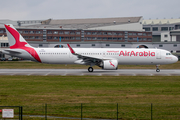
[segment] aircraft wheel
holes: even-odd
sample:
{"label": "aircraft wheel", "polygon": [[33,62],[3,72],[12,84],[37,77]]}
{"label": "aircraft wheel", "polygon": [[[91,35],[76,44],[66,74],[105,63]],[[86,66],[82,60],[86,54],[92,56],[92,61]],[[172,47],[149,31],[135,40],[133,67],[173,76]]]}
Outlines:
{"label": "aircraft wheel", "polygon": [[89,72],[93,72],[93,68],[91,67],[89,67],[88,70]]}
{"label": "aircraft wheel", "polygon": [[156,69],[156,72],[160,72],[160,69]]}

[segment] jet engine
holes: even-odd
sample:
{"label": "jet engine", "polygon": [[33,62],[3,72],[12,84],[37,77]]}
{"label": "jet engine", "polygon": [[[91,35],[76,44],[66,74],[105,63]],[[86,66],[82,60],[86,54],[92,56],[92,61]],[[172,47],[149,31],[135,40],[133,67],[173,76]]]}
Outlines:
{"label": "jet engine", "polygon": [[116,60],[105,60],[101,63],[104,63],[102,65],[102,69],[109,70],[114,70],[118,69],[118,61]]}

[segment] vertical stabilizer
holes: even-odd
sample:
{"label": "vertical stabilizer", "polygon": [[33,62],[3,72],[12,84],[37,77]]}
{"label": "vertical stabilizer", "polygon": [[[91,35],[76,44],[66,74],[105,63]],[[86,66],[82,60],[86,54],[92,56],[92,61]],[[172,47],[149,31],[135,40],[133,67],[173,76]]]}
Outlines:
{"label": "vertical stabilizer", "polygon": [[5,24],[5,27],[9,43],[10,49],[16,49],[26,47],[31,47],[26,41],[14,27],[13,25],[9,24]]}
{"label": "vertical stabilizer", "polygon": [[41,60],[38,54],[35,49],[36,48],[34,48],[27,43],[26,41],[20,34],[13,26],[14,25],[9,24],[5,24],[5,27],[8,38],[10,49],[19,49],[27,51],[33,58],[39,62],[41,62]]}

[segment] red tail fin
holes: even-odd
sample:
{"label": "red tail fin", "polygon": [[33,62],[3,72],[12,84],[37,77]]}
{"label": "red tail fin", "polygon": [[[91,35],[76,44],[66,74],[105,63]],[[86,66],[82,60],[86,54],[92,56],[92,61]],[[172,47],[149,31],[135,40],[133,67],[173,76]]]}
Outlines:
{"label": "red tail fin", "polygon": [[10,47],[10,49],[16,49],[26,47],[31,47],[26,41],[19,33],[12,25],[5,25],[6,30],[7,34]]}
{"label": "red tail fin", "polygon": [[10,47],[10,49],[22,49],[26,51],[39,62],[41,62],[41,60],[35,49],[26,42],[26,41],[13,26],[14,25],[5,25],[6,31],[7,34]]}

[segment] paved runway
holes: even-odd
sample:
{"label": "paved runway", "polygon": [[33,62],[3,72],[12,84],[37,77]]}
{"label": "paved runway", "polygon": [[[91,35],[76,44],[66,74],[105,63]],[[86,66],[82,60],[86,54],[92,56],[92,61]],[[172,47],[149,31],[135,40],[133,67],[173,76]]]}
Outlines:
{"label": "paved runway", "polygon": [[0,69],[0,75],[35,75],[44,76],[53,75],[70,76],[81,76],[86,75],[103,76],[180,76],[180,69],[161,69],[161,71],[157,73],[155,70],[156,69],[127,69],[111,70],[107,70],[95,69],[94,72],[88,72],[87,69]]}

